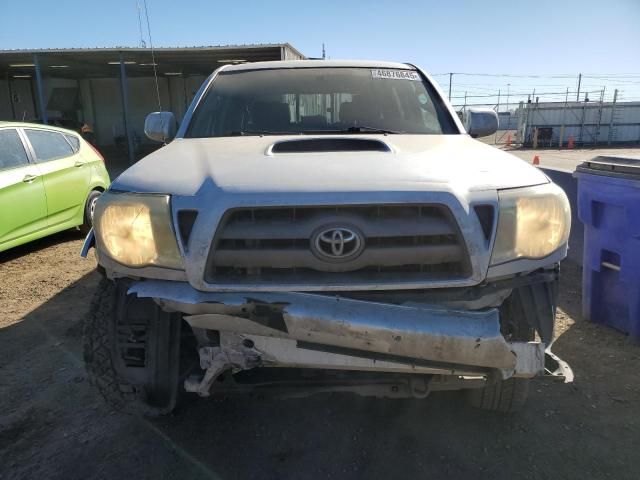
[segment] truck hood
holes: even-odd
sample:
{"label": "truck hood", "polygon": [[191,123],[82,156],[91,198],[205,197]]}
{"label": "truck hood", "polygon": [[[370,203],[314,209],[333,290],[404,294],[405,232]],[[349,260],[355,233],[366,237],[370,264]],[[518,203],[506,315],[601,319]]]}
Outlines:
{"label": "truck hood", "polygon": [[540,170],[512,155],[463,135],[352,135],[358,138],[376,139],[388,145],[391,152],[315,152],[270,154],[270,147],[277,142],[311,137],[310,136],[268,136],[226,137],[195,139],[178,139],[144,158],[128,169],[113,182],[111,189],[145,193],[166,193],[176,195],[194,195],[206,183],[222,191],[247,193],[270,192],[413,191],[439,190],[460,191],[491,190],[535,185],[548,182],[547,178]]}

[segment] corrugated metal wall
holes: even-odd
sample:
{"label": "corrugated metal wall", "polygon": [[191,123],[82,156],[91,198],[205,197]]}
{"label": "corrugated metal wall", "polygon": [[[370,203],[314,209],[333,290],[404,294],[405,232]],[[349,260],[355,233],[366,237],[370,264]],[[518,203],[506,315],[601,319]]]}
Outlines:
{"label": "corrugated metal wall", "polygon": [[576,143],[588,144],[617,143],[625,143],[640,142],[640,102],[621,102],[616,104],[595,102],[573,102],[566,104],[562,103],[528,104],[521,104],[516,113],[519,119],[518,130],[525,144],[532,144],[535,129],[550,128],[552,133],[550,140],[551,145],[558,145],[561,129],[564,125],[563,144],[571,136]]}

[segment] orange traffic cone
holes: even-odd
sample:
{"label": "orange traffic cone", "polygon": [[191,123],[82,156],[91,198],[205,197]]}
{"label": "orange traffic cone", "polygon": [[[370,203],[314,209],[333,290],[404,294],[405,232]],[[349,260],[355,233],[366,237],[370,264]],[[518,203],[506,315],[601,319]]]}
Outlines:
{"label": "orange traffic cone", "polygon": [[535,155],[533,159],[533,165],[538,165],[540,164],[540,160],[538,155]]}
{"label": "orange traffic cone", "polygon": [[569,149],[573,149],[574,145],[574,140],[572,136],[569,136],[567,144],[567,148]]}

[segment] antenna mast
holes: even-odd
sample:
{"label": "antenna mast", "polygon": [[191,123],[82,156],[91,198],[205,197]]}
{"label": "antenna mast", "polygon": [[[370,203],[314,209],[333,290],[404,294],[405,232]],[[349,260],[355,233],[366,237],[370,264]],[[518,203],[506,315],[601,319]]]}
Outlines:
{"label": "antenna mast", "polygon": [[143,31],[142,27],[141,8],[141,6],[139,0],[136,3],[138,18],[139,31],[140,37],[140,41],[139,46],[142,48],[146,48],[146,43],[144,39]]}

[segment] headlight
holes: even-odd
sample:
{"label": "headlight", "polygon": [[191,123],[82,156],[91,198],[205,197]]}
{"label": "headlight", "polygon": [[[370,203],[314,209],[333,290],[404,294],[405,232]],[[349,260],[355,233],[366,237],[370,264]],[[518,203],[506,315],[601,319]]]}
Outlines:
{"label": "headlight", "polygon": [[499,191],[499,213],[496,240],[490,264],[495,265],[520,258],[539,259],[549,255],[566,243],[568,239],[571,220],[570,206],[563,190],[554,184],[551,183],[534,187]]}
{"label": "headlight", "polygon": [[169,203],[169,197],[165,195],[119,194],[106,193],[102,195],[96,206],[94,217],[94,226],[97,240],[111,258],[120,263],[132,267],[140,267],[152,265],[176,269],[183,268],[171,222]]}

